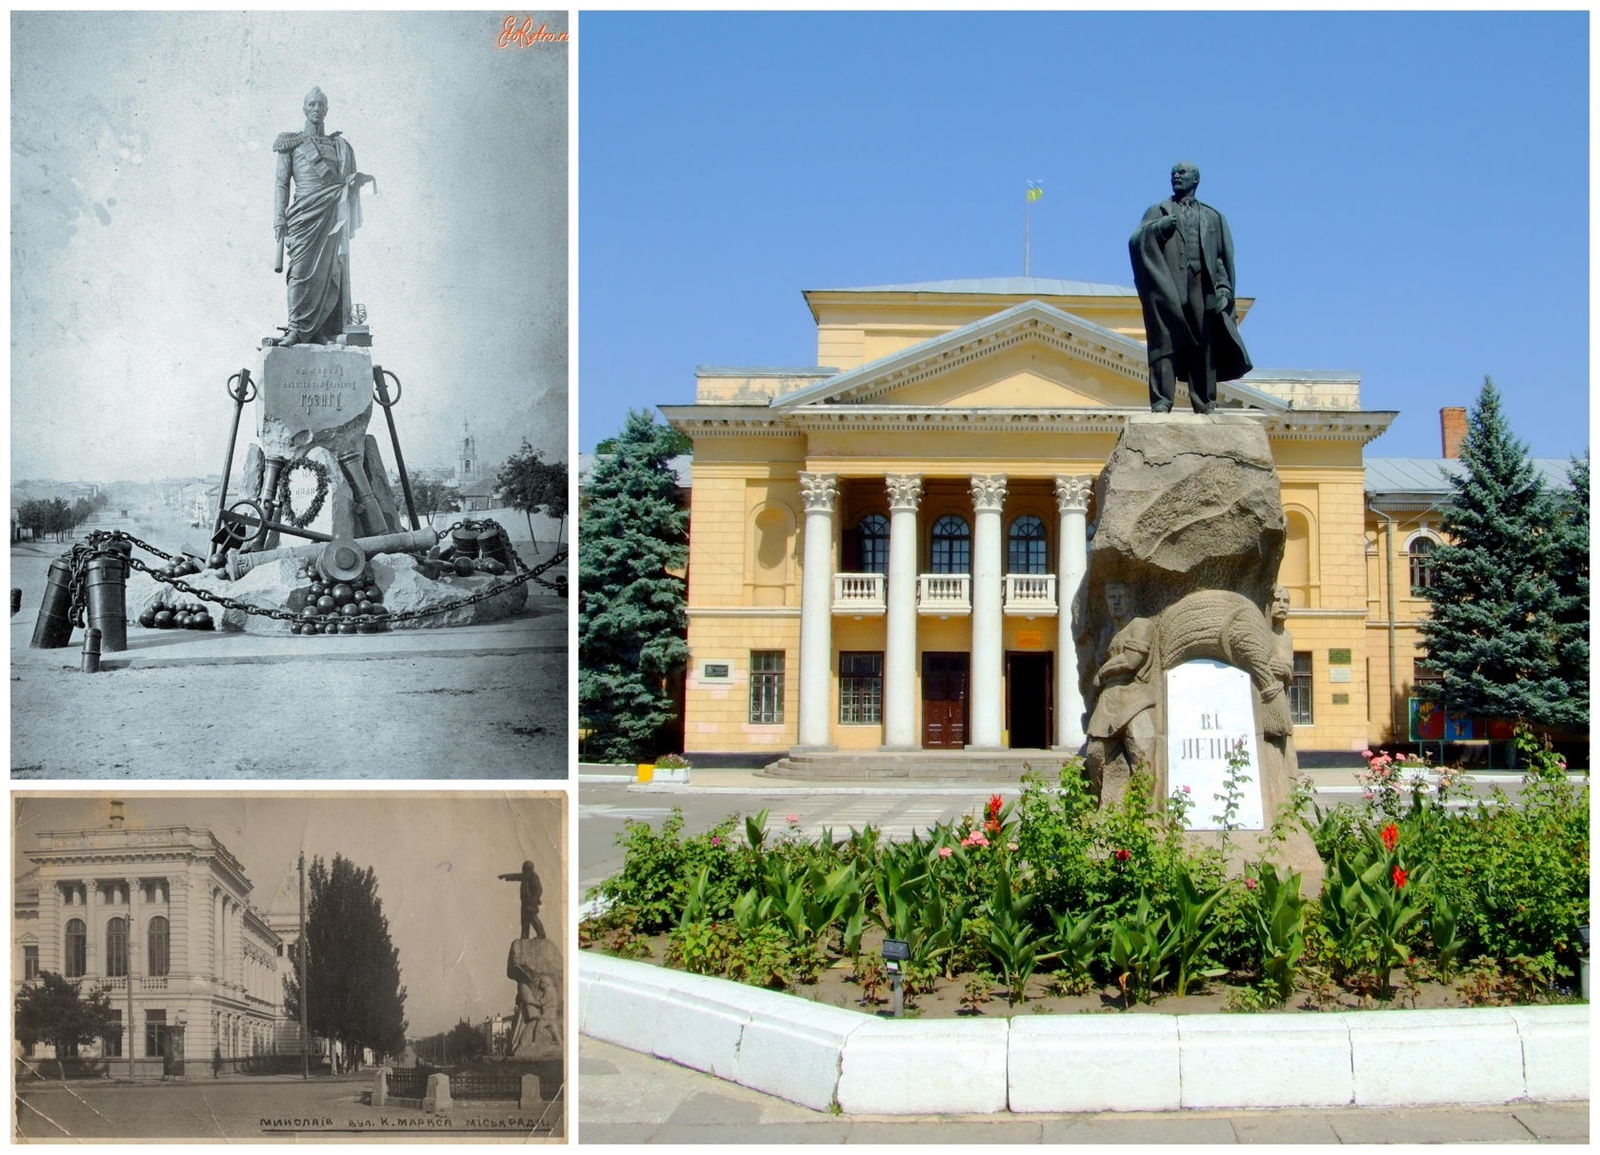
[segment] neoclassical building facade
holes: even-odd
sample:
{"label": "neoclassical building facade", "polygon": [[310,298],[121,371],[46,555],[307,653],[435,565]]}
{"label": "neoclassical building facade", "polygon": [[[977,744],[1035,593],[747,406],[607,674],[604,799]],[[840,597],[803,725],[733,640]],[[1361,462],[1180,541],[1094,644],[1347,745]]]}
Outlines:
{"label": "neoclassical building facade", "polygon": [[[997,278],[806,292],[816,327],[819,368],[700,368],[694,404],[661,406],[666,419],[693,440],[684,749],[693,760],[864,762],[861,755],[1075,751],[1083,739],[1083,709],[1072,634],[1072,608],[1096,519],[1092,486],[1128,417],[1148,410],[1146,358],[1139,301],[1132,288],[1043,278]],[[1287,521],[1287,544],[1279,580],[1289,587],[1295,654],[1296,746],[1302,755],[1347,757],[1373,740],[1373,719],[1391,708],[1369,700],[1369,559],[1363,449],[1396,415],[1361,407],[1359,375],[1338,371],[1260,370],[1220,388],[1220,405],[1260,420],[1274,455]]]}
{"label": "neoclassical building facade", "polygon": [[40,832],[22,848],[30,867],[17,879],[13,923],[13,993],[43,972],[55,972],[78,984],[107,991],[120,1026],[106,1038],[78,1049],[80,1056],[111,1058],[114,1067],[132,1060],[135,1074],[160,1074],[176,1057],[206,1069],[216,1056],[226,1060],[273,1053],[282,1023],[282,976],[288,964],[279,938],[251,902],[252,885],[242,865],[211,831],[189,827],[128,827],[121,803],[112,803],[109,823],[97,829]]}

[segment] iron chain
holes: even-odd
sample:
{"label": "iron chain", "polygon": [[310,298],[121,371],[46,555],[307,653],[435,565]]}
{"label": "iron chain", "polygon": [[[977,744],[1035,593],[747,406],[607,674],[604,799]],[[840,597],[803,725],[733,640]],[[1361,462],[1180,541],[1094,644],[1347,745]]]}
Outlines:
{"label": "iron chain", "polygon": [[[530,568],[513,549],[509,551],[522,572],[508,580],[459,599],[429,608],[384,615],[356,615],[341,619],[355,625],[406,622],[473,605],[532,581],[559,593],[559,586],[542,578],[542,574],[566,559],[568,551],[561,549],[536,568]],[[128,557],[128,564],[158,581],[199,599],[247,614],[292,622],[303,620],[302,615],[293,611],[254,606],[225,595],[195,587],[181,578],[161,573],[140,559]],[[123,531],[97,531],[86,537],[86,544],[73,546],[72,614],[75,624],[82,625],[83,602],[81,595],[83,563],[97,545],[106,540],[124,540],[168,561],[173,560],[173,556]],[[458,522],[445,532],[450,532],[464,523]]]}

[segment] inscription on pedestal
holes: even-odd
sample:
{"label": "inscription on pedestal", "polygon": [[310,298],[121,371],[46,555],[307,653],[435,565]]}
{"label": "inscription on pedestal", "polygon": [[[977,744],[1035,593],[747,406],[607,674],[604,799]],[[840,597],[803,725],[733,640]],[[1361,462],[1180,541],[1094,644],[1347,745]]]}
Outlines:
{"label": "inscription on pedestal", "polygon": [[262,438],[284,437],[298,445],[324,432],[356,424],[351,442],[358,446],[372,410],[371,356],[365,350],[328,346],[285,346],[265,349],[260,385]]}
{"label": "inscription on pedestal", "polygon": [[1186,786],[1191,804],[1186,824],[1188,830],[1223,830],[1226,802],[1216,796],[1225,794],[1230,773],[1229,756],[1242,740],[1249,762],[1242,770],[1251,780],[1239,783],[1240,798],[1228,825],[1235,829],[1260,830],[1264,828],[1260,762],[1253,707],[1253,690],[1248,672],[1214,660],[1193,660],[1166,672],[1166,756],[1170,790],[1181,791]]}

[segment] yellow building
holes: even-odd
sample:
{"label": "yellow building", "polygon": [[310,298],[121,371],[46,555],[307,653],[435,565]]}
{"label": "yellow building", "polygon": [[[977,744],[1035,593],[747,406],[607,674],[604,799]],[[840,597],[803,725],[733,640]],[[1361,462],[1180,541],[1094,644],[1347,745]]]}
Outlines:
{"label": "yellow building", "polygon": [[[1042,751],[1075,752],[1084,736],[1070,616],[1094,523],[1091,488],[1128,417],[1149,411],[1140,302],[1131,287],[1039,278],[997,278],[806,292],[817,327],[819,368],[700,368],[694,404],[662,406],[666,419],[693,440],[684,746],[691,759],[762,764],[785,757],[795,773],[890,774],[961,760],[1017,765]],[[1368,498],[1363,449],[1396,415],[1361,407],[1359,375],[1352,372],[1260,370],[1219,388],[1219,406],[1259,418],[1275,457],[1289,531],[1280,579],[1290,589],[1297,673],[1293,695],[1301,763],[1350,759],[1368,743],[1389,739],[1392,614],[1381,613],[1382,520]],[[1404,682],[1412,677],[1409,651],[1394,659]]]}

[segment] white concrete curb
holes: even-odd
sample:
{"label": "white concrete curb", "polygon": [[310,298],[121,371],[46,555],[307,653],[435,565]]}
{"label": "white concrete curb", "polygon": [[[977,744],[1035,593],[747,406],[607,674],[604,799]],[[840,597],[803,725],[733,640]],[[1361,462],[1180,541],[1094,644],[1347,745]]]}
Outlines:
{"label": "white concrete curb", "polygon": [[1483,1010],[1377,1011],[1315,1015],[1171,1015],[1145,1013],[946,1020],[889,1020],[702,976],[582,951],[579,956],[579,1028],[584,1035],[653,1055],[819,1110],[835,1105],[849,1114],[924,1114],[1357,1106],[1439,1106],[1584,1099],[1588,1096],[1589,1007],[1585,1004]]}

